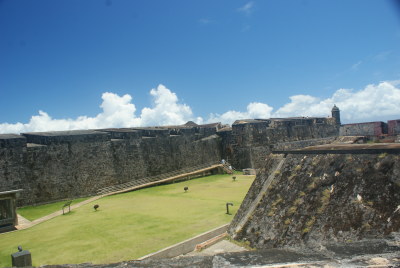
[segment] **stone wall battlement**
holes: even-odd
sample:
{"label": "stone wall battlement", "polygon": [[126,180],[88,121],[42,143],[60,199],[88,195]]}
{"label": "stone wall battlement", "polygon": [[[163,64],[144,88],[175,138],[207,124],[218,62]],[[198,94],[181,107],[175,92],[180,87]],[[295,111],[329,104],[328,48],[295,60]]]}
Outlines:
{"label": "stone wall battlement", "polygon": [[109,129],[87,130],[58,131],[46,132],[41,132],[21,133],[21,135],[13,134],[0,134],[0,148],[29,147],[28,144],[53,145],[69,143],[89,142],[106,142],[115,139],[123,139],[136,140],[150,138],[166,138],[175,136],[179,136],[183,137],[188,136],[192,136],[199,139],[216,134],[216,127],[208,127],[168,128],[158,127],[160,128],[133,128]]}
{"label": "stone wall battlement", "polygon": [[16,147],[14,148],[22,147],[26,147],[27,141],[25,137],[20,135],[12,134],[0,134],[0,149],[3,148],[11,148]]}

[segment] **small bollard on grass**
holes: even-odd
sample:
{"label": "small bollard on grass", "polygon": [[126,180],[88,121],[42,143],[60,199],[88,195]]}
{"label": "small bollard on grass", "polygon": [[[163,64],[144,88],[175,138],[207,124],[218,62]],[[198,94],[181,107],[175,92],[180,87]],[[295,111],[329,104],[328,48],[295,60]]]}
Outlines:
{"label": "small bollard on grass", "polygon": [[73,200],[69,201],[62,206],[62,212],[64,216],[65,214],[64,210],[67,206],[68,208],[68,212],[72,211],[71,210],[70,206],[71,206],[72,201]]}
{"label": "small bollard on grass", "polygon": [[31,253],[27,250],[22,250],[22,246],[18,246],[18,252],[11,254],[12,264],[13,267],[21,267],[32,266],[32,262]]}
{"label": "small bollard on grass", "polygon": [[226,212],[227,210],[226,214],[230,215],[229,208],[229,206],[233,206],[233,203],[226,203]]}

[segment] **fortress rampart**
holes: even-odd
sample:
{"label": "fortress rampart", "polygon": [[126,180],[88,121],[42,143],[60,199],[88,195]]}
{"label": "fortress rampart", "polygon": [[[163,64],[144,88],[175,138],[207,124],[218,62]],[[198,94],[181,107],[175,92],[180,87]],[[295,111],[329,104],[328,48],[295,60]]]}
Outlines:
{"label": "fortress rampart", "polygon": [[[303,145],[309,146],[319,144],[323,144],[333,142],[325,137],[337,137],[339,130],[339,126],[334,117],[326,118],[310,118],[300,117],[298,118],[284,118],[249,120],[237,120],[232,126],[231,137],[225,134],[231,140],[224,152],[224,157],[228,158],[233,163],[234,167],[241,168],[251,167],[260,168],[263,164],[265,157],[276,147],[280,147],[283,142],[287,148],[297,148]],[[300,144],[298,141],[309,140]]]}
{"label": "fortress rampart", "polygon": [[[307,140],[304,144],[313,145],[318,141],[310,139],[337,136],[338,126],[332,118],[289,118],[287,119],[250,120],[237,121],[231,128],[223,128],[219,123],[204,125],[188,124],[180,126],[144,128],[109,129],[31,133],[0,135],[0,191],[24,189],[19,199],[19,206],[23,205],[48,202],[82,196],[94,195],[100,189],[110,186],[203,164],[217,162],[224,158],[232,162],[233,166],[238,169],[258,166],[273,148],[282,142]],[[318,142],[327,143],[331,139],[322,139]],[[293,149],[294,144],[289,143],[285,145]]]}
{"label": "fortress rampart", "polygon": [[391,136],[400,135],[400,120],[388,120],[387,123],[379,121],[373,122],[368,122],[349,124],[345,124],[340,127],[340,131],[339,135],[342,136],[370,136],[368,137],[376,136],[374,137],[387,135]]}
{"label": "fortress rampart", "polygon": [[[298,149],[308,146],[329,144],[338,136],[340,127],[340,115],[337,107],[332,112],[332,117],[323,118],[307,117],[237,120],[231,127],[224,127],[219,123],[204,125],[197,125],[192,122],[179,126],[172,126],[145,128],[106,129],[31,133],[0,135],[0,191],[24,189],[19,198],[19,206],[92,195],[96,194],[99,189],[136,180],[205,164],[218,162],[222,159],[227,159],[235,169],[264,167],[265,158],[273,151]],[[389,130],[395,134],[400,134],[400,120],[388,121]]]}
{"label": "fortress rampart", "polygon": [[206,163],[219,161],[221,156],[220,139],[216,134],[218,126],[214,125],[202,127],[153,128],[133,129],[113,129],[35,133],[27,133],[20,135],[7,134],[0,136],[0,192],[12,189],[24,189],[19,199],[19,206],[23,205],[46,202],[81,196],[87,196],[95,194],[101,188],[145,177],[152,176]]}

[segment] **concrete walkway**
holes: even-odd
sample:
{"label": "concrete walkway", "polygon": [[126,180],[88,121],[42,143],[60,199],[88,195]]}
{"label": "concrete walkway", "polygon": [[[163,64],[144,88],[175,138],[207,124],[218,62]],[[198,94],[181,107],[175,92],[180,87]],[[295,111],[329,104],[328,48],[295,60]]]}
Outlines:
{"label": "concrete walkway", "polygon": [[17,214],[18,220],[18,225],[16,227],[17,229],[22,227],[23,226],[27,226],[32,222],[30,221],[19,214]]}
{"label": "concrete walkway", "polygon": [[[49,220],[53,218],[63,214],[61,208],[60,210],[40,218],[33,221],[30,221],[24,218],[20,215],[18,215],[18,223],[19,223],[16,227],[17,230],[20,230],[29,228],[38,224]],[[76,204],[72,205],[71,206],[71,210],[75,209],[79,207],[87,204],[101,198],[106,195],[99,195],[101,196],[96,196],[88,199]]]}
{"label": "concrete walkway", "polygon": [[233,252],[238,252],[247,251],[247,249],[243,247],[237,245],[227,240],[222,240],[200,251],[194,251],[187,254],[184,256],[211,256],[222,253]]}

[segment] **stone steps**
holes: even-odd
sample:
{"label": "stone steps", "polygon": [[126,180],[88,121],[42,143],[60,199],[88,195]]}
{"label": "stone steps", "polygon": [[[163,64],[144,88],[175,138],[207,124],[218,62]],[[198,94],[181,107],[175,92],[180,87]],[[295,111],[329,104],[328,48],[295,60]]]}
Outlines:
{"label": "stone steps", "polygon": [[[97,194],[102,195],[127,189],[137,186],[143,185],[152,182],[154,182],[166,179],[172,177],[178,176],[182,174],[194,172],[211,166],[215,164],[216,163],[207,163],[209,164],[205,164],[194,166],[195,167],[185,168],[165,173],[149,177],[141,178],[137,179],[124,183],[116,185],[105,187],[99,190],[98,190]],[[229,173],[228,169],[225,170]]]}

